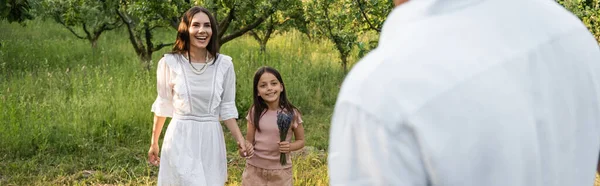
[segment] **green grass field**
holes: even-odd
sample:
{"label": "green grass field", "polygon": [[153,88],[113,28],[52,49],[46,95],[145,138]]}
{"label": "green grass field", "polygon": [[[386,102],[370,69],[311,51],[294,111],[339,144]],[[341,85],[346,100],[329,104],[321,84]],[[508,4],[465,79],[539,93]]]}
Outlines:
{"label": "green grass field", "polygon": [[[0,185],[155,185],[158,168],[149,166],[146,162],[152,124],[152,114],[149,109],[156,96],[156,84],[155,69],[146,71],[136,56],[124,30],[111,31],[103,35],[98,43],[98,48],[93,51],[87,41],[77,39],[65,29],[53,22],[29,21],[25,27],[0,21],[0,127]],[[269,43],[266,54],[259,53],[259,45],[251,37],[242,37],[225,44],[221,52],[233,57],[237,76],[237,105],[242,119],[251,103],[252,77],[255,70],[262,65],[274,66],[282,73],[290,99],[302,111],[305,125],[307,152],[294,156],[294,173],[295,185],[328,185],[326,158],[330,117],[343,76],[337,53],[331,43],[309,41],[299,33],[292,32],[274,37]],[[228,185],[238,185],[245,161],[236,155],[234,142],[226,129],[229,166]],[[172,42],[175,37],[175,30],[162,30],[154,37],[163,42]],[[165,48],[153,54],[154,63],[171,48]],[[240,118],[239,122],[245,134],[245,121]],[[356,61],[357,51],[352,54],[350,61]]]}
{"label": "green grass field", "polygon": [[[52,22],[30,21],[25,28],[17,24],[0,23],[0,121],[0,180],[0,185],[80,185],[97,184],[142,185],[155,183],[158,168],[149,166],[146,162],[150,139],[153,115],[149,109],[156,96],[156,84],[155,69],[145,70],[135,54],[124,30],[111,31],[101,37],[96,50],[85,40],[78,39],[59,25]],[[258,43],[249,37],[242,37],[225,44],[220,52],[233,56],[237,78],[237,105],[242,119],[252,101],[252,76],[257,68],[264,65],[273,66],[282,73],[290,100],[304,113],[306,145],[317,149],[307,155],[295,157],[294,177],[298,185],[328,185],[326,155],[320,152],[327,149],[330,117],[343,76],[337,53],[329,42],[311,42],[295,31],[274,37],[269,43],[267,53],[261,55]],[[229,132],[225,129],[229,154],[229,182],[233,185],[239,183],[244,161],[235,154],[235,146]],[[175,37],[175,30],[161,30],[154,38],[164,42],[172,42]],[[169,51],[170,46],[153,54],[153,69],[162,54]],[[245,121],[240,118],[239,122],[245,134]]]}

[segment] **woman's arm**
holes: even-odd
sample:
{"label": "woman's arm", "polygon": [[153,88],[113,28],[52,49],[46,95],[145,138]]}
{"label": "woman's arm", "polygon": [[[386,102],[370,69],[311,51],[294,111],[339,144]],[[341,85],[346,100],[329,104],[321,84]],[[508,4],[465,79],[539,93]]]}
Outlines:
{"label": "woman's arm", "polygon": [[154,117],[151,141],[151,146],[148,153],[149,160],[147,161],[153,165],[158,166],[160,162],[160,159],[158,155],[159,153],[159,139],[166,117],[163,117],[155,115]]}
{"label": "woman's arm", "polygon": [[[246,149],[248,153],[246,157],[249,158],[253,156],[254,152],[254,146],[253,148],[255,142],[254,139],[256,129],[254,125],[249,121],[247,123],[246,144]],[[240,155],[243,156],[243,154],[240,150]]]}
{"label": "woman's arm", "polygon": [[170,68],[167,64],[167,57],[162,57],[158,64],[157,71],[157,91],[158,95],[155,101],[152,106],[152,112],[154,112],[153,124],[151,138],[151,145],[148,154],[149,160],[148,158],[149,163],[157,166],[160,162],[158,155],[160,150],[159,145],[159,140],[164,123],[167,117],[171,117],[174,110],[172,103],[172,96],[173,88],[172,90],[171,80],[172,72]]}
{"label": "woman's arm", "polygon": [[152,134],[151,145],[157,145],[158,147],[159,138],[161,134],[164,123],[166,119],[166,117],[158,116],[156,115],[154,116]]}
{"label": "woman's arm", "polygon": [[247,155],[247,151],[245,141],[240,130],[238,126],[235,118],[231,118],[224,121],[224,123],[233,136],[236,140],[239,148],[241,149],[242,153],[245,153],[244,157],[245,156]]}

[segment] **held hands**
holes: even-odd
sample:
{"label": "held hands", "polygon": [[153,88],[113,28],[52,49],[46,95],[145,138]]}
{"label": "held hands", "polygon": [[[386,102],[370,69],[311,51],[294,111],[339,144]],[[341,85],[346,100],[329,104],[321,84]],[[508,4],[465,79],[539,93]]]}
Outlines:
{"label": "held hands", "polygon": [[250,142],[246,141],[242,141],[241,143],[239,142],[237,143],[238,147],[239,153],[241,157],[250,158],[254,155],[254,148],[252,144]]}
{"label": "held hands", "polygon": [[160,163],[160,159],[158,155],[159,151],[159,147],[158,144],[154,144],[156,145],[151,145],[151,146],[148,152],[148,161],[151,165],[158,166]]}
{"label": "held hands", "polygon": [[287,141],[283,141],[278,143],[279,145],[279,149],[281,153],[289,153],[290,151],[291,146],[289,142]]}

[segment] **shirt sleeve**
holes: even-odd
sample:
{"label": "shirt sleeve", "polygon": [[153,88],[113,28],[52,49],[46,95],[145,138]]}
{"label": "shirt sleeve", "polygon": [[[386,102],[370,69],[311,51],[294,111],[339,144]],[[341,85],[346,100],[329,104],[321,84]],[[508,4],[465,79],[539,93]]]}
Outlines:
{"label": "shirt sleeve", "polygon": [[171,82],[172,76],[174,75],[170,67],[166,63],[166,58],[164,57],[158,62],[157,73],[157,91],[158,95],[156,99],[152,105],[151,111],[155,113],[155,115],[165,117],[172,117],[174,112],[173,101],[173,85]]}
{"label": "shirt sleeve", "polygon": [[296,110],[294,113],[294,118],[295,116],[294,121],[292,127],[294,129],[296,129],[298,126],[303,124],[303,122],[302,117],[300,112]]}
{"label": "shirt sleeve", "polygon": [[387,123],[351,104],[344,104],[342,103],[336,106],[332,120],[330,135],[330,140],[328,162],[330,180],[330,184],[334,186],[339,185],[348,185],[352,186],[365,185],[386,185],[413,186],[428,185],[427,176],[421,157],[419,145],[411,129],[398,123]]}
{"label": "shirt sleeve", "polygon": [[220,116],[221,120],[226,120],[234,118],[237,119],[238,117],[238,112],[235,104],[236,84],[236,77],[233,64],[228,69],[225,74],[224,81],[224,89],[222,95],[222,100],[220,104]]}

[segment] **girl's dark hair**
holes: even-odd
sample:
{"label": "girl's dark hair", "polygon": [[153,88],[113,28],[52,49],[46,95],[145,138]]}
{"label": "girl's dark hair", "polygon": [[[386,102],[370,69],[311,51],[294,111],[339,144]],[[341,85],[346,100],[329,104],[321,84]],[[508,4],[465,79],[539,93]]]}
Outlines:
{"label": "girl's dark hair", "polygon": [[[285,85],[281,76],[279,72],[275,68],[264,66],[259,68],[256,72],[254,76],[253,87],[253,104],[250,110],[252,113],[252,123],[255,125],[256,129],[260,132],[259,120],[265,112],[265,109],[268,109],[268,106],[262,98],[258,94],[258,84],[261,77],[264,73],[270,73],[274,75],[281,84],[283,89],[280,94],[279,101],[279,105],[282,110],[288,112],[299,112],[295,106],[291,104],[287,97]],[[295,117],[298,114],[294,114]]]}
{"label": "girl's dark hair", "polygon": [[189,58],[190,41],[189,32],[189,28],[194,15],[198,13],[205,13],[208,17],[210,21],[212,33],[209,43],[207,46],[207,50],[211,55],[215,57],[215,62],[217,57],[217,53],[219,52],[220,46],[218,40],[218,23],[208,9],[202,7],[194,6],[188,10],[183,14],[180,22],[178,27],[176,40],[171,52],[172,53],[184,54],[187,53]]}

